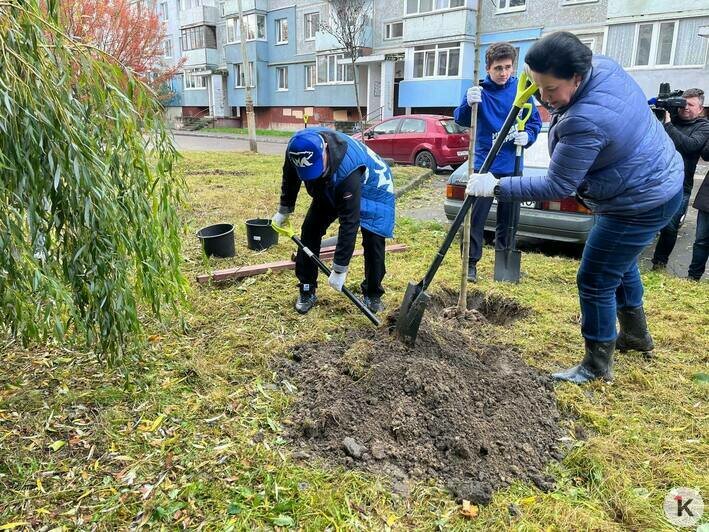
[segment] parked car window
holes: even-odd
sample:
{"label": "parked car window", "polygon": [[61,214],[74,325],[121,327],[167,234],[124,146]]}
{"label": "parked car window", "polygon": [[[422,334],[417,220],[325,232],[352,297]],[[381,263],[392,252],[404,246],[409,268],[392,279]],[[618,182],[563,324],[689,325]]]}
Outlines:
{"label": "parked car window", "polygon": [[417,119],[404,119],[401,127],[399,133],[422,133],[426,131],[425,121]]}
{"label": "parked car window", "polygon": [[453,120],[441,120],[441,124],[444,128],[447,133],[452,134],[459,134],[466,133],[468,129],[459,125]]}
{"label": "parked car window", "polygon": [[399,119],[396,119],[384,122],[374,127],[372,131],[377,134],[394,134],[396,131],[399,124],[401,120]]}

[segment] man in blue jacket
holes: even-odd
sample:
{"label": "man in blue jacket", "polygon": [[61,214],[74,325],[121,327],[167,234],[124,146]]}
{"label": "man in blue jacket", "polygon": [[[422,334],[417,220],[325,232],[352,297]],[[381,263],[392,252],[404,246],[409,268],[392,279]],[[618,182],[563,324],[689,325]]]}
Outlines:
{"label": "man in blue jacket", "polygon": [[[282,177],[280,205],[272,220],[275,225],[282,226],[294,210],[297,198],[302,182],[313,199],[301,229],[301,240],[314,254],[319,254],[323,235],[335,220],[339,220],[339,234],[328,285],[341,292],[355,245],[357,231],[361,226],[365,266],[365,277],[361,285],[365,305],[374,313],[382,311],[381,296],[385,293],[381,283],[385,273],[385,238],[392,238],[395,218],[395,205],[392,175],[388,165],[375,153],[363,144],[344,134],[322,127],[311,127],[297,132],[288,143]],[[296,258],[296,276],[300,283],[300,294],[295,303],[296,311],[305,315],[317,301],[316,292],[318,268],[300,249]]]}
{"label": "man in blue jacket", "polygon": [[[469,88],[461,104],[454,112],[455,122],[464,127],[471,127],[471,107],[478,104],[474,167],[476,171],[481,167],[495,140],[513,104],[517,87],[517,78],[512,75],[516,52],[515,48],[507,42],[500,42],[490,45],[486,52],[486,67],[487,75],[481,85]],[[541,128],[542,123],[535,106],[523,132],[511,131],[496,158],[490,170],[497,178],[514,174],[516,145],[527,147],[534,143]],[[472,208],[469,255],[468,281],[477,282],[477,263],[482,255],[484,224],[492,204],[492,198],[477,198]],[[507,248],[508,229],[513,215],[517,220],[520,207],[520,202],[498,202],[495,244],[497,249]]]}

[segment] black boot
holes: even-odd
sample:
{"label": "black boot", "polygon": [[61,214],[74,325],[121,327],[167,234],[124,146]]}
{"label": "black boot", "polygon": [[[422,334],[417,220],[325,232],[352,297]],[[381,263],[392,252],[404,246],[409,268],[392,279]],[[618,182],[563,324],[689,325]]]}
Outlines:
{"label": "black boot", "polygon": [[376,314],[384,310],[384,305],[383,305],[379,296],[364,296],[363,301],[365,305],[372,313]]}
{"label": "black boot", "polygon": [[311,285],[309,285],[309,289],[304,289],[302,285],[300,288],[300,293],[298,298],[295,303],[294,307],[297,312],[301,314],[306,314],[313,307],[317,300],[314,287]]}
{"label": "black boot", "polygon": [[620,331],[616,341],[616,348],[622,352],[633,350],[648,353],[654,349],[654,344],[652,338],[649,333],[643,306],[638,307],[618,309],[617,314],[620,326]]}
{"label": "black boot", "polygon": [[476,283],[477,281],[477,274],[476,263],[472,262],[470,262],[468,266],[467,279],[469,282]]}
{"label": "black boot", "polygon": [[585,355],[581,364],[564,371],[552,374],[553,379],[572,382],[578,384],[583,384],[595,379],[601,378],[607,381],[612,381],[613,353],[615,346],[615,341],[605,342],[599,342],[585,339]]}

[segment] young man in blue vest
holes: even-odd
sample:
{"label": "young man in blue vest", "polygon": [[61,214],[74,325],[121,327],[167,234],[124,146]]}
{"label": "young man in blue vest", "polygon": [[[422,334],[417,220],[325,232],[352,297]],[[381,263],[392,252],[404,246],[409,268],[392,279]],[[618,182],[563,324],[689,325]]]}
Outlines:
{"label": "young man in blue vest", "polygon": [[[464,127],[470,127],[472,105],[478,106],[474,169],[478,171],[491,148],[513,104],[517,88],[517,79],[513,74],[513,67],[516,56],[516,50],[509,42],[498,42],[489,46],[486,52],[486,67],[487,75],[481,84],[469,88],[461,104],[454,112],[455,122]],[[534,143],[541,128],[542,123],[535,106],[523,132],[512,129],[490,169],[495,177],[511,176],[514,172],[516,145],[528,147]],[[492,198],[478,197],[472,207],[468,275],[468,281],[477,282],[477,263],[482,255],[484,224],[492,204]],[[513,214],[517,217],[520,207],[519,202],[499,202],[497,208],[497,218],[495,244],[497,249],[506,249],[509,224]]]}
{"label": "young man in blue vest", "polygon": [[[361,226],[365,266],[365,277],[361,285],[365,305],[375,314],[383,309],[381,298],[384,292],[381,282],[385,274],[385,239],[393,236],[395,214],[393,180],[389,167],[372,151],[363,144],[341,133],[326,128],[313,127],[297,131],[287,146],[282,178],[280,205],[272,220],[275,225],[282,226],[293,211],[302,182],[312,200],[301,229],[301,240],[314,254],[319,254],[323,235],[334,221],[339,220],[339,231],[332,269],[328,284],[340,292],[344,284],[355,245],[357,231]],[[316,293],[318,268],[300,249],[296,258],[296,275],[300,283],[300,293],[295,305],[296,311],[305,315],[317,301]]]}

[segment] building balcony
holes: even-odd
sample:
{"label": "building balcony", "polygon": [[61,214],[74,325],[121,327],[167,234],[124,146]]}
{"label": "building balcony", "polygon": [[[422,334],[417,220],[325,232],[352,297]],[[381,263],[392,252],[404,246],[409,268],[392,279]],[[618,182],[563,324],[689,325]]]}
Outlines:
{"label": "building balcony", "polygon": [[[244,13],[249,13],[255,11],[260,11],[264,12],[268,11],[268,0],[242,0],[242,9]],[[223,15],[226,17],[238,15],[238,0],[226,0],[224,7],[224,11]]]}
{"label": "building balcony", "polygon": [[219,53],[217,49],[206,48],[183,51],[183,56],[185,59],[183,66],[185,68],[195,68],[216,69],[220,63]]}
{"label": "building balcony", "polygon": [[408,43],[424,41],[431,41],[450,40],[464,36],[474,37],[476,12],[468,9],[458,9],[450,11],[436,12],[418,16],[405,17],[402,43]]}
{"label": "building balcony", "polygon": [[221,19],[219,8],[211,6],[201,6],[179,11],[180,23],[180,28],[202,25],[216,26]]}

